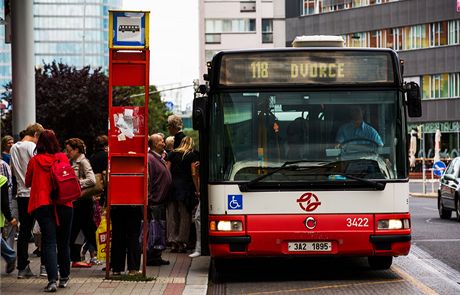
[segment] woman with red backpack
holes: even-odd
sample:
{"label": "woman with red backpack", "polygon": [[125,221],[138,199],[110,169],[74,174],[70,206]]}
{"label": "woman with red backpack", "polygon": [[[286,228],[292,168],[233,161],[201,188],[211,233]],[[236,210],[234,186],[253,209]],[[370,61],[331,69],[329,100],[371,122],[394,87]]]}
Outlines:
{"label": "woman with red backpack", "polygon": [[42,254],[44,258],[48,280],[48,284],[43,291],[48,292],[56,292],[58,276],[58,264],[59,266],[59,288],[65,288],[69,280],[70,270],[70,250],[69,246],[71,226],[73,211],[72,202],[56,205],[51,198],[53,187],[51,177],[51,168],[55,161],[68,162],[67,156],[60,151],[60,146],[55,134],[52,130],[44,130],[40,135],[35,149],[36,155],[29,161],[25,181],[26,187],[31,187],[29,204],[28,205],[28,212],[35,217],[38,222],[41,229],[42,237]]}

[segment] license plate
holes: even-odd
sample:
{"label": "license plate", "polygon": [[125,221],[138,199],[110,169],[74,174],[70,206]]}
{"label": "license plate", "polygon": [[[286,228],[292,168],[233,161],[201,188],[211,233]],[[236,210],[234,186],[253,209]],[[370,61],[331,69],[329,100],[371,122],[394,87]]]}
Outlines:
{"label": "license plate", "polygon": [[320,252],[327,252],[332,251],[332,243],[330,242],[289,242],[288,245],[288,251],[293,252],[307,251]]}

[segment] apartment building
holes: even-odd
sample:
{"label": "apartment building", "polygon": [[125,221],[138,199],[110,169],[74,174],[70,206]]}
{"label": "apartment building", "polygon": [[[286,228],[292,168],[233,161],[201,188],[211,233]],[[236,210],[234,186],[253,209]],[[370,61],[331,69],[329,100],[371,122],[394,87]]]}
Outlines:
{"label": "apartment building", "polygon": [[285,32],[284,19],[285,7],[284,0],[228,0],[224,1],[220,0],[200,0],[199,5],[199,20],[200,48],[199,46],[200,80],[206,71],[206,62],[211,60],[214,54],[222,50],[226,50],[248,48],[264,48],[285,47]]}
{"label": "apartment building", "polygon": [[456,0],[306,0],[286,0],[286,45],[289,46],[297,35],[338,35],[343,36],[348,47],[364,47],[391,48],[397,51],[405,62],[404,75],[406,81],[414,81],[421,85],[423,114],[422,118],[409,118],[409,128],[417,130],[420,135],[416,156],[432,158],[434,154],[435,138],[436,129],[441,131],[441,158],[448,159],[460,155],[460,17]]}

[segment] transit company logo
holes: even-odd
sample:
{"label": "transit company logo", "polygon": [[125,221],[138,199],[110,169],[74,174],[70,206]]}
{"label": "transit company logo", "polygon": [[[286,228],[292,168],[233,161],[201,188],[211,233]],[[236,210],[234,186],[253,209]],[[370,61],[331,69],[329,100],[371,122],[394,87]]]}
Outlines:
{"label": "transit company logo", "polygon": [[316,210],[321,204],[321,203],[318,198],[314,193],[304,193],[301,197],[297,199],[297,203],[299,203],[300,207],[305,211],[310,212]]}

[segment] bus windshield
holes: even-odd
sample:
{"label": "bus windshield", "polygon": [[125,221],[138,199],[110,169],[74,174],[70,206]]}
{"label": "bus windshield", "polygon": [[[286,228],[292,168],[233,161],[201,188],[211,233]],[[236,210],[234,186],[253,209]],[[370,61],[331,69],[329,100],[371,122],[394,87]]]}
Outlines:
{"label": "bus windshield", "polygon": [[[224,181],[247,182],[259,178],[261,182],[271,182],[346,181],[347,176],[380,181],[406,178],[405,147],[402,136],[404,120],[401,94],[395,90],[361,91],[351,91],[274,92],[259,92],[255,91],[243,92],[221,92],[212,97],[210,141],[210,181]],[[278,168],[295,161],[295,168],[283,169]],[[269,176],[260,178],[265,173]]]}

